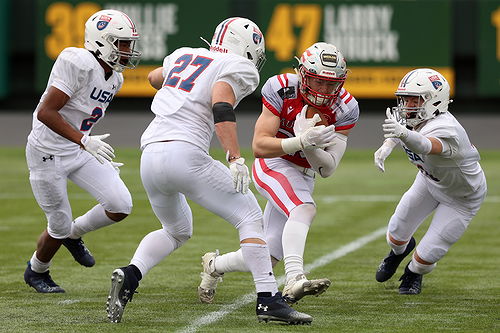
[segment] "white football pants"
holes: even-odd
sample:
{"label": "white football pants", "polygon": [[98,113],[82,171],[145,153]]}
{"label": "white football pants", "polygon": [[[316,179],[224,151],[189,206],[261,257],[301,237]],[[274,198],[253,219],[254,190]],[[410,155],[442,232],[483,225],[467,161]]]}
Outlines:
{"label": "white football pants", "polygon": [[427,231],[417,246],[416,251],[419,257],[428,262],[435,263],[441,259],[448,251],[451,246],[460,239],[467,228],[471,220],[477,213],[483,201],[486,194],[486,190],[482,189],[478,192],[477,197],[464,204],[447,196],[444,199],[445,194],[433,191],[429,191],[425,177],[420,171],[416,177],[414,182],[405,194],[404,193],[389,222],[388,231],[396,240],[405,241],[409,240],[418,228],[433,211],[434,215]]}
{"label": "white football pants", "polygon": [[132,199],[129,191],[114,168],[110,163],[102,164],[86,151],[79,150],[72,154],[63,156],[51,155],[40,151],[28,144],[26,148],[26,156],[30,174],[29,178],[35,199],[46,215],[48,222],[47,230],[50,236],[57,239],[68,238],[71,232],[73,218],[67,191],[67,178],[89,193],[102,205],[105,210],[114,213],[120,213],[129,214],[132,209]]}

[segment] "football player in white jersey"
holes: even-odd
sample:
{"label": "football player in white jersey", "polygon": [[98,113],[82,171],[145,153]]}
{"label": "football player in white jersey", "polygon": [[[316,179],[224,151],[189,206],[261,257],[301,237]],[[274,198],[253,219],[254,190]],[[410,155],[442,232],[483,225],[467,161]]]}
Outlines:
{"label": "football player in white jersey", "polygon": [[422,276],[432,271],[437,263],[460,238],[479,209],[486,195],[487,189],[485,176],[479,163],[480,157],[476,147],[472,145],[464,128],[448,110],[450,99],[450,86],[444,76],[432,69],[422,68],[411,71],[404,76],[396,90],[397,106],[386,110],[387,118],[383,126],[385,140],[382,146],[374,154],[375,165],[384,173],[384,162],[395,146],[402,145],[409,159],[419,170],[413,184],[401,199],[389,221],[386,238],[391,250],[381,263],[376,272],[376,280],[381,283],[391,278],[404,258],[412,252],[416,244],[413,235],[426,218],[434,212],[429,228],[417,246],[400,279],[399,294],[420,294],[422,287]]}
{"label": "football player in white jersey", "polygon": [[[352,95],[343,88],[347,72],[346,63],[340,51],[332,44],[320,42],[314,44],[305,51],[299,60],[297,74],[282,74],[271,77],[262,88],[262,112],[256,123],[253,144],[253,149],[256,159],[253,165],[253,178],[258,191],[268,200],[264,213],[264,222],[266,238],[270,248],[273,264],[283,259],[285,265],[286,281],[283,294],[288,303],[294,303],[307,295],[318,295],[326,291],[331,282],[326,278],[308,280],[305,275],[303,257],[308,230],[316,214],[316,207],[312,194],[316,175],[323,177],[330,177],[338,166],[346,148],[348,134],[355,125],[359,117],[358,103]],[[199,297],[202,302],[212,303],[217,283],[224,273],[234,271],[248,271],[240,251],[221,255],[216,252],[208,252],[201,258],[204,269],[201,275],[202,281],[199,287]],[[306,118],[306,113],[311,107],[321,112],[324,124],[315,126],[320,117],[317,113],[311,118]]]}
{"label": "football player in white jersey", "polygon": [[[92,15],[85,24],[85,48],[70,47],[63,50],[57,58],[50,74],[47,86],[34,112],[32,130],[28,137],[26,156],[30,174],[30,181],[35,198],[47,217],[48,225],[39,238],[36,251],[31,258],[24,274],[25,282],[41,293],[60,293],[65,291],[54,282],[49,274],[51,260],[62,244],[67,247],[77,262],[87,267],[94,266],[95,260],[80,238],[86,233],[122,220],[131,212],[132,202],[130,193],[118,174],[119,163],[112,162],[114,155],[113,148],[103,140],[110,134],[89,136],[93,126],[103,117],[110,102],[123,84],[122,71],[126,68],[135,68],[141,53],[133,49],[139,37],[135,25],[127,15],[115,10],[103,10]],[[73,219],[67,192],[68,179],[94,196],[99,203],[83,215]]]}
{"label": "football player in white jersey", "polygon": [[[311,323],[312,317],[294,310],[288,306],[278,291],[262,226],[262,212],[254,195],[248,190],[249,172],[239,148],[234,109],[243,98],[255,90],[259,82],[259,70],[265,59],[265,47],[263,35],[256,24],[245,18],[233,17],[225,20],[217,26],[209,49],[184,47],[176,50],[164,59],[163,66],[152,71],[148,77],[152,86],[158,90],[153,100],[151,110],[156,116],[142,135],[141,177],[152,207],[163,228],[150,233],[143,238],[128,266],[115,269],[112,274],[111,288],[107,304],[108,319],[112,322],[120,322],[125,308],[142,278],[156,265],[187,241],[192,235],[192,213],[187,201],[187,197],[226,220],[237,228],[244,259],[253,275],[257,293],[256,311],[259,321],[274,320],[298,324]],[[209,147],[214,131],[226,153],[229,168],[209,155]]]}

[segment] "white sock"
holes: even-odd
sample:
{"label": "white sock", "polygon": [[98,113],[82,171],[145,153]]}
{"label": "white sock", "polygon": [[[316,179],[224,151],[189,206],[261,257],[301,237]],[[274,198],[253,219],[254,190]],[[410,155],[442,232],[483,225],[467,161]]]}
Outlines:
{"label": "white sock", "polygon": [[269,251],[267,245],[268,244],[240,243],[241,251],[247,267],[249,268],[252,273],[257,293],[262,292],[271,292],[271,295],[275,295],[278,290],[277,285],[271,264]]}
{"label": "white sock", "polygon": [[304,274],[303,261],[303,255],[307,236],[309,228],[309,226],[301,222],[290,219],[286,222],[283,232],[282,238],[285,272],[287,281],[299,274]]}
{"label": "white sock", "polygon": [[150,233],[143,238],[135,252],[133,257],[129,263],[136,266],[140,271],[143,278],[147,273],[148,271],[162,261],[167,256],[175,250],[178,246],[176,240],[172,237],[163,229],[159,229]]}
{"label": "white sock", "polygon": [[241,248],[235,252],[231,252],[215,257],[215,270],[217,273],[236,272],[250,272],[250,270],[245,263],[242,252]]}
{"label": "white sock", "polygon": [[39,260],[36,256],[36,251],[35,251],[32,256],[30,260],[31,268],[34,272],[39,273],[43,273],[49,270],[50,264],[51,266],[51,261],[50,261],[47,263],[45,263]]}
{"label": "white sock", "polygon": [[72,228],[70,238],[74,239],[78,239],[86,233],[109,225],[115,223],[115,222],[107,216],[103,207],[99,204],[88,211],[88,212],[81,216],[76,218],[72,224]]}
{"label": "white sock", "polygon": [[386,233],[386,238],[387,242],[391,248],[394,253],[394,254],[398,255],[402,254],[405,250],[409,242],[406,243],[401,245],[398,245],[392,242],[389,236],[389,233]]}

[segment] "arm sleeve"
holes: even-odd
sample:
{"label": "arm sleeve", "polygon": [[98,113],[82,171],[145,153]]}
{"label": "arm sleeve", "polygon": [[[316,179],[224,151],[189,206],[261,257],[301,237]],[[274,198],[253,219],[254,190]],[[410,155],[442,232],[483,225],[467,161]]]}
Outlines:
{"label": "arm sleeve", "polygon": [[305,150],[303,151],[308,161],[311,166],[321,177],[325,178],[330,176],[334,173],[340,162],[346,149],[347,143],[347,136],[337,133],[333,141],[335,143],[324,150],[322,149]]}

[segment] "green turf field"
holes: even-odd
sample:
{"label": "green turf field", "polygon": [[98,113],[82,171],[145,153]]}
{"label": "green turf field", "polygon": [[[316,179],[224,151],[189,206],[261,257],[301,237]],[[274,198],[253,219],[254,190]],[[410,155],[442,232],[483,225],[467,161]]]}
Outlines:
{"label": "green turf field", "polygon": [[[78,265],[63,247],[54,259],[50,275],[66,290],[65,294],[40,295],[24,284],[23,275],[26,263],[34,251],[37,238],[45,226],[45,217],[32,196],[23,148],[0,148],[0,236],[0,332],[7,332],[266,332],[351,332],[372,331],[385,332],[500,331],[499,227],[500,219],[500,152],[482,152],[482,165],[487,175],[489,191],[487,200],[463,237],[439,263],[436,269],[425,277],[422,295],[404,296],[397,294],[401,266],[394,278],[383,284],[377,283],[374,278],[376,267],[388,251],[383,230],[401,195],[411,183],[417,171],[408,162],[402,151],[395,151],[386,164],[386,173],[382,174],[372,165],[372,151],[347,151],[336,175],[328,179],[318,179],[315,192],[318,214],[309,234],[304,260],[311,271],[310,277],[329,277],[333,283],[329,290],[318,298],[305,298],[295,308],[314,316],[312,326],[287,326],[271,323],[257,323],[252,293],[254,289],[250,274],[240,273],[227,274],[217,291],[215,304],[208,305],[199,303],[196,290],[199,280],[201,254],[218,248],[223,253],[238,247],[237,234],[231,225],[192,203],[194,219],[194,237],[149,273],[143,280],[133,301],[128,304],[121,324],[107,323],[105,304],[110,284],[109,278],[113,269],[127,264],[143,235],[160,227],[150,208],[139,177],[139,151],[132,149],[117,149],[117,161],[126,163],[120,172],[134,199],[134,213],[119,224],[85,235],[86,243],[93,253],[97,262],[94,268],[85,268]],[[92,197],[70,183],[69,188],[74,217],[79,216],[95,204]],[[274,270],[278,277],[283,275],[282,264]],[[417,240],[422,237],[423,230],[418,230]]]}

